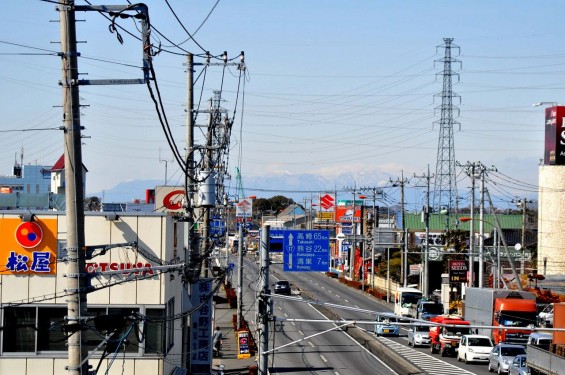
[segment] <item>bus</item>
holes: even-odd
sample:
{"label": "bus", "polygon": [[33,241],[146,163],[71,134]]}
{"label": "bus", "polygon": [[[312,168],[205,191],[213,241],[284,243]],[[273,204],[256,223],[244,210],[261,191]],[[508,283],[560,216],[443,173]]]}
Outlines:
{"label": "bus", "polygon": [[395,315],[414,318],[411,314],[411,309],[416,306],[417,302],[422,298],[423,293],[419,289],[408,287],[401,287],[397,289],[395,298],[394,311]]}

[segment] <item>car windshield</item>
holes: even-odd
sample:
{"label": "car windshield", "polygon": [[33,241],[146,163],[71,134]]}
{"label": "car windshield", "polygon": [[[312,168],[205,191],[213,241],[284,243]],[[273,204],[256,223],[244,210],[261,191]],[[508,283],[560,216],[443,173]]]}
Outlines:
{"label": "car windshield", "polygon": [[443,305],[434,303],[432,304],[424,304],[422,309],[424,313],[435,314],[441,315],[443,312]]}
{"label": "car windshield", "polygon": [[492,341],[487,338],[470,338],[469,341],[469,346],[474,346],[491,347],[493,346]]}
{"label": "car windshield", "polygon": [[501,347],[501,355],[504,356],[509,356],[513,357],[518,355],[521,354],[525,354],[526,352],[524,348],[522,347]]}
{"label": "car windshield", "polygon": [[277,284],[277,286],[284,287],[289,286],[289,282],[287,281],[278,281]]}
{"label": "car windshield", "polygon": [[429,327],[427,326],[415,326],[415,331],[422,332],[429,332]]}
{"label": "car windshield", "polygon": [[393,324],[397,322],[397,318],[395,317],[381,316],[377,316],[376,319],[377,322],[387,322],[391,324]]}
{"label": "car windshield", "polygon": [[445,327],[444,329],[450,334],[460,336],[466,334],[471,334],[473,333],[471,329],[470,328],[456,327]]}
{"label": "car windshield", "polygon": [[537,318],[535,313],[531,312],[517,312],[513,311],[512,314],[506,314],[502,313],[499,320],[500,324],[506,326],[525,327],[531,324],[535,323]]}

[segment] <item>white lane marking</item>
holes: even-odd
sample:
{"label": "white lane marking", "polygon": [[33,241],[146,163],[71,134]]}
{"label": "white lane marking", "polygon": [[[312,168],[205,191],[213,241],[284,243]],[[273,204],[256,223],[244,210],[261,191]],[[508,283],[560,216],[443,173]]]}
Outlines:
{"label": "white lane marking", "polygon": [[315,345],[311,342],[310,341],[308,342],[311,347],[315,347]]}
{"label": "white lane marking", "polygon": [[322,355],[320,355],[320,358],[326,363],[327,363],[327,359]]}
{"label": "white lane marking", "polygon": [[380,341],[394,351],[401,354],[405,359],[423,370],[428,374],[433,375],[475,375],[474,373],[453,365],[431,355],[413,349],[381,336],[375,338]]}
{"label": "white lane marking", "polygon": [[[344,336],[348,338],[356,345],[361,349],[365,351],[368,355],[372,356],[374,359],[380,363],[392,373],[394,374],[397,373],[384,362],[369,350],[363,345],[358,342],[353,338],[343,331],[340,332],[344,335]],[[329,319],[313,306],[309,304],[310,307],[319,314],[326,319]],[[334,323],[334,327],[335,325],[337,328],[337,324]],[[336,374],[338,374],[337,371]]]}

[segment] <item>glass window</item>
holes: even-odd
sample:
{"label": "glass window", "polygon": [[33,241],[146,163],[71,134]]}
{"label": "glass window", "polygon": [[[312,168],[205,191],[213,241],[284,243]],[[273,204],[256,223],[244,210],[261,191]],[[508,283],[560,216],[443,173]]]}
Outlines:
{"label": "glass window", "polygon": [[168,301],[167,306],[167,313],[166,311],[167,319],[166,323],[167,327],[167,352],[174,344],[174,322],[173,318],[174,314],[174,297]]}
{"label": "glass window", "polygon": [[[135,353],[139,351],[139,326],[135,323],[129,320],[126,320],[123,330],[116,333],[113,340],[114,340],[115,344],[126,344],[126,349],[124,350],[128,353]],[[133,313],[139,311],[139,309],[133,308],[108,308],[108,316],[114,316],[118,319],[129,316]],[[123,348],[120,348],[119,351],[123,353]]]}
{"label": "glass window", "polygon": [[5,352],[35,352],[36,307],[7,307],[4,309],[3,350]]}
{"label": "glass window", "polygon": [[145,353],[150,353],[163,354],[166,352],[165,343],[165,332],[166,334],[165,325],[166,324],[165,317],[165,309],[146,309],[146,315],[148,318],[145,324]]}
{"label": "glass window", "polygon": [[65,316],[67,315],[68,309],[59,307],[47,308],[38,307],[37,332],[37,351],[67,351],[67,337],[62,328],[65,322]]}

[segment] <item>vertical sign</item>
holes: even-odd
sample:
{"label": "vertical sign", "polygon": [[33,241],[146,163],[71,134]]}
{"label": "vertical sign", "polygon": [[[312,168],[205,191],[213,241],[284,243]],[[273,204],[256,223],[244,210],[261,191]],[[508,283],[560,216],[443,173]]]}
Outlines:
{"label": "vertical sign", "polygon": [[565,106],[554,106],[545,109],[545,142],[544,165],[565,165]]}
{"label": "vertical sign", "polygon": [[193,306],[202,306],[201,308],[194,311],[191,315],[190,346],[190,373],[199,375],[210,374],[212,359],[212,298],[211,294],[212,290],[212,279],[200,279],[191,285],[191,302]]}
{"label": "vertical sign", "polygon": [[449,260],[449,283],[467,283],[467,278],[468,266],[467,261],[463,260]]}
{"label": "vertical sign", "polygon": [[244,198],[239,201],[236,206],[236,221],[240,222],[247,221],[251,221],[252,217],[252,206],[253,204],[251,199]]}
{"label": "vertical sign", "polygon": [[249,337],[250,333],[248,329],[245,329],[237,331],[237,338],[238,354],[237,358],[240,359],[250,358],[251,356],[250,352]]}

